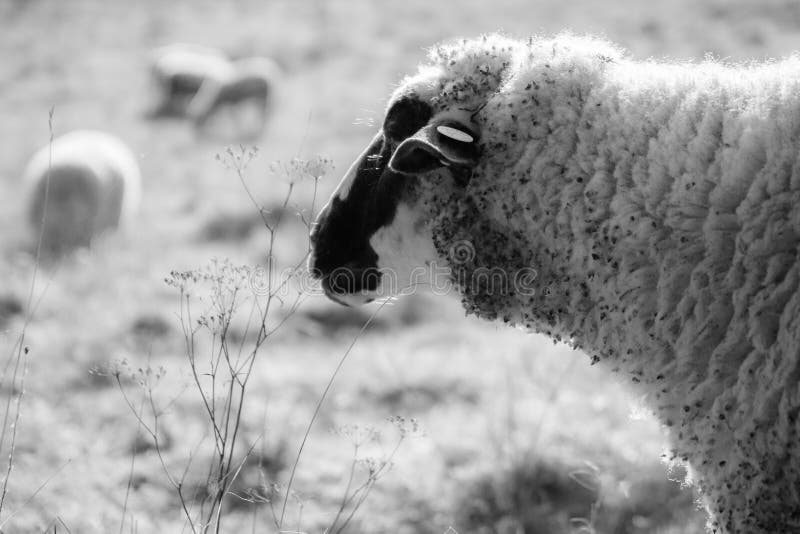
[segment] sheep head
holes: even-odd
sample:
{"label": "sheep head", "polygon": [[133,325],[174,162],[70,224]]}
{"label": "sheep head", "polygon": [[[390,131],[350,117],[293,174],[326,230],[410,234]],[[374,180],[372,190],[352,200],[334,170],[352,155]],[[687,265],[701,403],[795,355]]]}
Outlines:
{"label": "sheep head", "polygon": [[483,126],[480,112],[501,83],[512,53],[511,43],[497,37],[495,51],[490,55],[485,54],[485,42],[465,43],[435,49],[432,54],[434,62],[403,82],[390,99],[381,129],[349,169],[328,203],[321,211],[312,234],[314,253],[309,263],[312,273],[319,277],[328,296],[343,304],[359,304],[397,293],[420,282],[419,276],[437,262],[444,268],[448,259],[436,250],[430,224],[445,198],[462,196],[473,174],[483,162],[481,136]]}

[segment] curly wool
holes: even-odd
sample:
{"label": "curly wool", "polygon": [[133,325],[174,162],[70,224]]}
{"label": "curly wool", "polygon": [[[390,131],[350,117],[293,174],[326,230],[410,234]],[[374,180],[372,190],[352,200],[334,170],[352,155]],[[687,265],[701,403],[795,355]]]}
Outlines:
{"label": "curly wool", "polygon": [[584,349],[596,362],[630,376],[669,431],[672,460],[686,462],[710,512],[709,527],[714,532],[774,533],[800,530],[800,453],[798,446],[800,355],[800,148],[800,59],[795,57],[774,63],[730,66],[714,62],[675,64],[634,61],[603,40],[562,35],[520,42],[494,36],[437,47],[419,73],[404,80],[394,95],[414,94],[440,112],[452,109],[469,110],[480,129],[481,158],[466,189],[444,180],[419,180],[418,190],[440,258],[446,258],[453,244],[468,239],[476,249],[474,259],[453,266],[455,280],[470,280],[476,269],[501,268],[507,272],[536,268],[535,292],[503,293],[464,283],[460,287],[467,312],[529,328]]}

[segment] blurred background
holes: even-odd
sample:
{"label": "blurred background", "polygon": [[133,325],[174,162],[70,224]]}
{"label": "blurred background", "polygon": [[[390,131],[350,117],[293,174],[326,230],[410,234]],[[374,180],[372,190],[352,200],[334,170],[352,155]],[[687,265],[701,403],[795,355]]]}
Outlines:
{"label": "blurred background", "polygon": [[[3,349],[2,404],[5,415],[0,450],[5,459],[0,520],[1,532],[191,532],[170,476],[180,479],[194,511],[210,492],[206,466],[215,453],[206,415],[188,363],[178,290],[164,282],[171,272],[198,269],[216,258],[254,267],[267,263],[270,236],[250,195],[273,217],[287,215],[271,248],[276,266],[294,266],[307,250],[303,217],[325,200],[380,124],[385,101],[397,82],[425,58],[425,49],[440,40],[499,31],[518,37],[564,30],[602,35],[628,49],[633,57],[696,60],[710,54],[733,62],[778,58],[800,49],[800,4],[792,0],[539,1],[383,2],[363,0],[99,1],[1,0],[0,5],[0,261],[0,325]],[[313,425],[288,494],[283,532],[336,532],[362,495],[366,495],[344,531],[423,533],[699,533],[704,521],[691,490],[679,487],[685,473],[660,462],[664,436],[617,379],[589,366],[588,358],[540,337],[465,318],[457,299],[421,294],[384,306],[363,334],[358,333],[375,308],[345,309],[311,296],[295,311],[289,301],[276,304],[279,328],[258,353],[243,409],[235,480],[223,503],[222,532],[275,532],[297,452],[318,401],[342,355],[358,336]],[[36,226],[29,214],[36,190],[23,178],[28,161],[52,138],[77,129],[101,130],[118,138],[132,151],[141,173],[141,203],[128,223],[92,239],[92,244],[35,265]],[[200,88],[193,76],[210,55],[225,63],[214,97],[223,103],[198,110],[190,105]],[[295,159],[316,161],[323,156],[336,166],[319,181],[298,180],[290,203],[284,203]],[[273,61],[265,93],[248,73],[238,60],[257,57]],[[156,399],[157,444],[135,416],[148,421],[141,399]],[[253,343],[253,332],[235,323],[229,336],[242,347]],[[190,44],[165,61],[165,45]],[[239,172],[226,147],[249,163]],[[26,313],[34,274],[34,314]],[[377,466],[390,457],[391,463],[371,481]],[[213,351],[214,341],[203,338],[197,346]],[[365,480],[366,490],[346,500]],[[206,58],[182,64],[186,55]]]}

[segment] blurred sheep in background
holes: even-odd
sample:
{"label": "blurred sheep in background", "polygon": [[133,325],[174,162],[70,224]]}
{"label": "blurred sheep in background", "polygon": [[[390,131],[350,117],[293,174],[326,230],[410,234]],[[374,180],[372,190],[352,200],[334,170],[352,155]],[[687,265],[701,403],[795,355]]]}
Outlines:
{"label": "blurred sheep in background", "polygon": [[[209,126],[221,118],[226,119],[228,130],[231,136],[240,139],[247,139],[258,137],[263,131],[266,125],[269,103],[276,81],[280,77],[281,69],[273,60],[265,57],[250,57],[234,61],[232,70],[228,71],[220,69],[216,71],[214,76],[208,76],[190,104],[187,114],[194,121],[198,131],[205,134],[213,129]],[[223,111],[227,117],[221,117]]]}
{"label": "blurred sheep in background", "polygon": [[156,104],[148,113],[151,118],[172,117],[185,117],[190,103],[207,79],[225,79],[233,75],[234,68],[229,58],[221,51],[215,48],[196,44],[175,43],[158,48],[151,53],[150,73],[156,95]]}
{"label": "blurred sheep in background", "polygon": [[115,229],[133,216],[139,205],[141,193],[141,175],[135,156],[123,142],[114,136],[100,131],[76,130],[58,137],[35,153],[24,171],[23,180],[28,192],[28,216],[35,233],[35,239],[42,235],[42,250],[48,255],[58,255],[83,246],[89,246],[93,238],[108,230]]}

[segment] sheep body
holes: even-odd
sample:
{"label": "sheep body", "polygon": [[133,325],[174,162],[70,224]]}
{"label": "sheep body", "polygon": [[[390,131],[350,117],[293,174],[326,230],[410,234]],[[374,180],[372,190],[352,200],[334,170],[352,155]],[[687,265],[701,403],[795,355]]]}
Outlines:
{"label": "sheep body", "polygon": [[[800,532],[800,421],[800,149],[800,58],[762,64],[727,66],[714,62],[675,64],[631,61],[614,46],[599,40],[562,34],[552,39],[534,38],[525,43],[494,36],[440,46],[432,51],[430,63],[402,82],[390,100],[385,132],[390,131],[394,106],[410,97],[430,108],[432,116],[410,130],[450,115],[479,132],[479,156],[465,183],[449,165],[403,178],[390,194],[407,221],[409,205],[417,216],[404,223],[406,234],[424,234],[435,244],[436,255],[402,248],[419,240],[397,237],[396,219],[380,220],[366,250],[349,244],[346,253],[387,270],[386,250],[422,265],[438,260],[449,263],[468,312],[528,328],[582,348],[605,367],[627,374],[669,431],[671,460],[686,463],[710,513],[709,529],[716,533]],[[315,236],[316,265],[353,265],[327,259],[335,226],[354,231],[343,211],[372,200],[359,186],[380,198],[382,185],[373,176],[379,167],[383,184],[399,179],[388,158],[397,158],[397,143],[387,134],[383,144],[368,154],[374,162],[351,171],[321,216]],[[536,268],[536,276],[523,291],[467,283],[482,269],[498,269],[508,274]],[[453,246],[468,241],[474,252],[454,262]],[[386,234],[394,235],[391,246],[381,241]]]}
{"label": "sheep body", "polygon": [[138,208],[141,194],[141,178],[137,160],[128,147],[119,139],[104,132],[88,130],[76,130],[55,138],[52,143],[44,146],[33,155],[23,174],[23,181],[28,191],[28,210],[29,220],[37,235],[41,233],[43,246],[46,251],[58,253],[82,246],[88,246],[93,238],[108,230],[114,229],[130,220]]}

